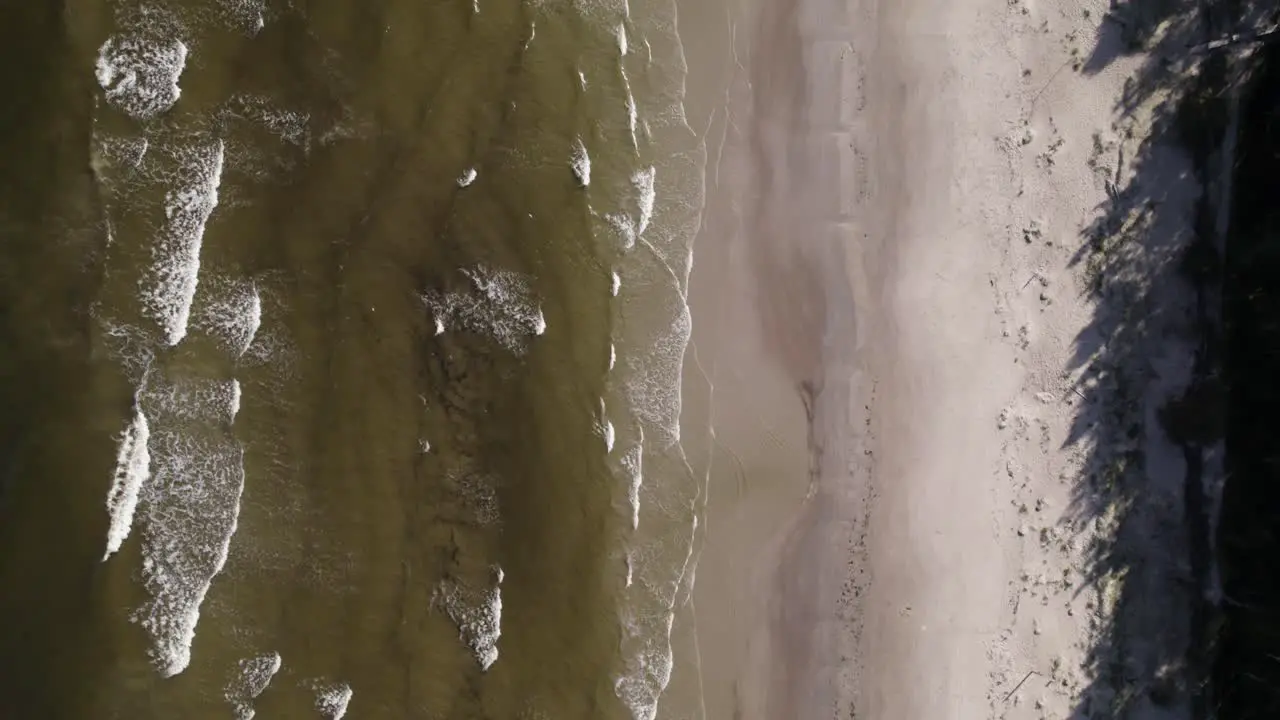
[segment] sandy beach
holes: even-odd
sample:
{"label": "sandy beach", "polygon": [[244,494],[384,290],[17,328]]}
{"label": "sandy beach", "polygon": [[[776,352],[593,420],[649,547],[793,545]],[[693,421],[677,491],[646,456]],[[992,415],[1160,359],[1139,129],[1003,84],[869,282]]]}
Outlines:
{"label": "sandy beach", "polygon": [[1189,244],[1199,181],[1159,120],[1170,95],[1149,70],[1196,22],[1177,9],[1000,1],[757,2],[737,16],[724,122],[708,121],[708,208],[696,251],[691,296],[695,328],[685,391],[701,386],[710,400],[686,408],[686,428],[710,427],[706,524],[688,619],[698,646],[700,716],[711,718],[1185,718],[1194,703],[1184,675],[1195,590],[1186,512],[1188,467],[1159,421],[1160,410],[1191,379],[1195,293],[1171,268]]}

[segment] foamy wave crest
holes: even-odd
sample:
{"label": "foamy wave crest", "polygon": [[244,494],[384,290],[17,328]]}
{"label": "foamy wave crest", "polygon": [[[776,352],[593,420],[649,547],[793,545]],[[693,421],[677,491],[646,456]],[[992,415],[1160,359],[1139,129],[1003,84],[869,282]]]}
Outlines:
{"label": "foamy wave crest", "polygon": [[635,150],[639,151],[639,143],[637,133],[638,109],[627,73],[624,68],[621,73],[621,76],[625,90],[629,134],[632,146]]}
{"label": "foamy wave crest", "polygon": [[346,714],[354,693],[351,687],[345,683],[337,683],[325,681],[313,681],[310,685],[315,694],[315,707],[322,717],[332,720],[341,720]]}
{"label": "foamy wave crest", "polygon": [[215,576],[222,570],[236,527],[244,481],[242,448],[232,440],[208,438],[181,431],[161,431],[152,434],[153,480],[142,495],[146,512],[142,572],[144,584],[150,597],[133,617],[151,636],[149,655],[159,673],[168,678],[186,669],[202,604]]}
{"label": "foamy wave crest", "polygon": [[457,324],[470,331],[488,335],[512,352],[520,353],[524,351],[529,337],[541,335],[546,331],[546,323],[540,307],[531,289],[529,276],[514,272],[478,266],[461,272],[471,281],[472,292],[427,293],[423,298],[434,317],[438,334]]}
{"label": "foamy wave crest", "polygon": [[141,167],[144,158],[150,146],[150,142],[146,137],[112,136],[103,136],[95,133],[96,148],[99,159],[115,168],[123,170],[136,171]]}
{"label": "foamy wave crest", "polygon": [[253,35],[260,31],[265,25],[266,0],[221,0],[219,7],[224,17],[228,21],[248,34]]}
{"label": "foamy wave crest", "polygon": [[621,457],[620,464],[624,471],[624,476],[627,481],[627,497],[631,513],[631,525],[633,530],[638,529],[640,517],[640,492],[643,485],[643,435],[641,435],[641,441],[631,448]]}
{"label": "foamy wave crest", "polygon": [[225,127],[237,122],[246,122],[265,129],[281,141],[297,146],[306,146],[310,139],[310,114],[284,109],[271,99],[265,96],[250,94],[237,94],[231,98],[215,112],[215,118],[218,124]]}
{"label": "foamy wave crest", "polygon": [[633,625],[624,623],[624,632],[628,640],[640,645],[640,649],[631,653],[627,660],[627,671],[615,681],[615,693],[628,706],[636,720],[654,720],[656,713],[658,699],[669,682],[673,666],[673,655],[669,639],[674,615],[670,613],[662,613],[637,622]]}
{"label": "foamy wave crest", "polygon": [[238,379],[212,380],[200,378],[190,378],[177,382],[159,383],[145,390],[143,396],[146,405],[154,412],[163,413],[166,419],[193,421],[208,420],[213,422],[231,424],[240,410],[241,388]]}
{"label": "foamy wave crest", "polygon": [[118,551],[130,534],[140,491],[150,475],[150,456],[148,450],[150,431],[146,416],[135,402],[134,414],[129,424],[120,437],[112,485],[108,493],[106,504],[109,517],[109,526],[104,561]]}
{"label": "foamy wave crest", "polygon": [[155,37],[150,33],[131,32],[110,37],[100,48],[95,69],[96,77],[109,103],[137,119],[150,119],[170,109],[178,100],[181,93],[178,82],[184,69],[188,53],[187,47],[180,39]]}
{"label": "foamy wave crest", "polygon": [[201,294],[208,299],[197,304],[193,325],[214,337],[230,352],[237,357],[244,355],[252,344],[261,326],[263,309],[261,292],[254,282],[240,279],[215,278],[202,284]]}
{"label": "foamy wave crest", "polygon": [[165,205],[166,220],[155,250],[155,262],[151,268],[150,286],[144,292],[144,304],[160,324],[167,343],[171,346],[178,344],[186,335],[191,308],[197,287],[200,264],[200,252],[206,224],[218,201],[218,192],[224,160],[224,143],[220,140],[196,143],[176,153],[182,166],[177,188],[166,194]]}
{"label": "foamy wave crest", "polygon": [[606,448],[606,454],[611,453],[614,447],[615,439],[615,429],[609,418],[604,398],[600,398],[600,416],[597,422],[597,431],[601,436],[604,441]]}
{"label": "foamy wave crest", "polygon": [[587,150],[582,140],[579,138],[575,140],[570,163],[572,171],[580,186],[587,187],[590,185],[591,177],[591,161]]}
{"label": "foamy wave crest", "polygon": [[166,677],[180,673],[187,667],[201,606],[213,580],[225,565],[232,536],[236,530],[244,481],[243,449],[227,427],[240,403],[237,381],[174,380],[153,371],[140,401],[152,426],[148,447],[151,458],[152,475],[139,497],[143,521],[142,581],[150,597],[132,616],[147,632],[151,642],[148,654],[157,670]]}
{"label": "foamy wave crest", "polygon": [[225,690],[224,697],[232,706],[235,720],[252,720],[256,713],[252,703],[268,686],[274,676],[282,668],[282,657],[274,652],[239,660],[237,670]]}
{"label": "foamy wave crest", "polygon": [[636,171],[632,176],[630,184],[632,193],[630,203],[635,207],[627,213],[610,213],[606,218],[623,239],[623,249],[631,250],[648,228],[653,216],[656,193],[655,187],[656,169],[651,166]]}
{"label": "foamy wave crest", "polygon": [[501,585],[504,575],[501,569],[495,568],[495,584],[491,589],[477,590],[451,580],[441,581],[434,593],[433,604],[441,607],[458,629],[460,638],[471,650],[482,671],[487,671],[498,658],[498,643],[501,633]]}

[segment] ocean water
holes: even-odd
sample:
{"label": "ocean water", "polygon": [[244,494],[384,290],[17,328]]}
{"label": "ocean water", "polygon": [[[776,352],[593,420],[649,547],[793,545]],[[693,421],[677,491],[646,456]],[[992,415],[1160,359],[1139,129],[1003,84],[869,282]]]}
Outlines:
{"label": "ocean water", "polygon": [[529,718],[653,719],[672,673],[672,615],[690,583],[700,486],[682,451],[680,376],[691,327],[687,288],[702,205],[706,148],[685,117],[685,59],[674,0],[88,0],[72,10],[31,6],[0,11],[7,94],[19,100],[0,124],[0,286],[3,485],[0,494],[0,716],[8,718]]}

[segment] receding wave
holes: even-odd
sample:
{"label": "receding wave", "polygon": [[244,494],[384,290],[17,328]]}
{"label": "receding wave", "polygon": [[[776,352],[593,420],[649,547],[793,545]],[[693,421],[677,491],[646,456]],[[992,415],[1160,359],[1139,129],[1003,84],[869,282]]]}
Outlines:
{"label": "receding wave", "polygon": [[[601,239],[621,248],[609,284],[615,299],[615,334],[611,360],[612,394],[607,404],[613,441],[609,458],[618,484],[619,505],[628,522],[620,619],[624,661],[614,689],[636,720],[652,720],[672,672],[671,628],[690,561],[697,520],[695,506],[699,491],[680,446],[680,383],[683,359],[692,325],[686,299],[694,236],[699,224],[703,200],[702,175],[706,152],[685,121],[683,103],[685,66],[672,2],[659,0],[618,9],[623,16],[617,35],[622,61],[623,109],[620,123],[638,151],[630,172],[615,181],[611,197],[591,201],[603,223]],[[631,47],[644,47],[645,53],[629,52]]]}

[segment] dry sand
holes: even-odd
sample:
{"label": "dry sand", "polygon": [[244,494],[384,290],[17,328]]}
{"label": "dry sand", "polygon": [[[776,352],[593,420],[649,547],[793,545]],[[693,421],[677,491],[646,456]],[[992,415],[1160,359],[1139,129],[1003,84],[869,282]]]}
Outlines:
{"label": "dry sand", "polygon": [[[709,487],[696,585],[679,623],[690,640],[677,648],[677,677],[663,717],[918,720],[989,718],[1184,718],[1190,704],[1176,665],[1190,636],[1182,459],[1155,421],[1159,406],[1188,382],[1193,354],[1190,318],[1194,296],[1169,268],[1188,241],[1197,186],[1185,155],[1155,138],[1151,120],[1165,95],[1125,87],[1153,57],[1146,50],[1119,56],[1120,33],[1104,2],[1039,3],[1027,0],[764,0],[727,16],[734,53],[723,79],[725,100],[707,117],[708,208],[696,250],[691,296],[695,328],[686,375],[686,445]],[[1125,239],[1105,252],[1087,249],[1086,236]],[[1131,231],[1156,204],[1165,209],[1140,232]]]}

